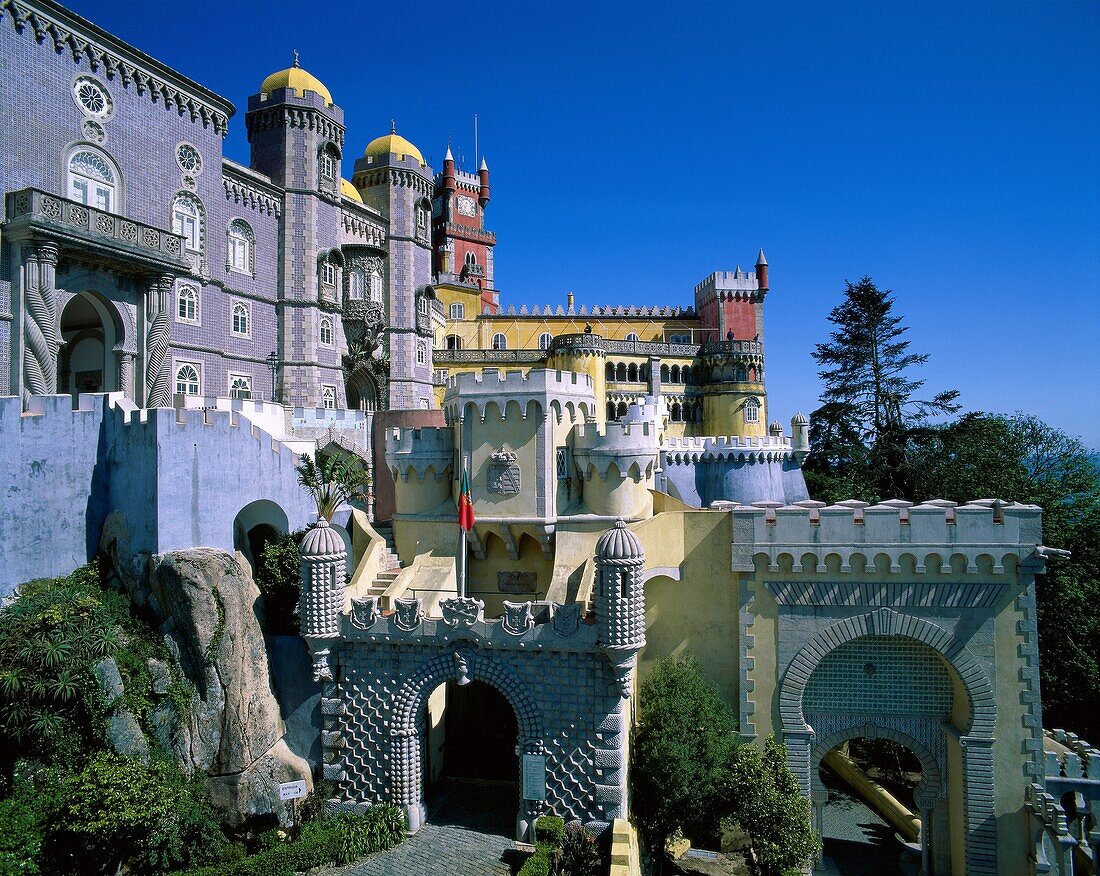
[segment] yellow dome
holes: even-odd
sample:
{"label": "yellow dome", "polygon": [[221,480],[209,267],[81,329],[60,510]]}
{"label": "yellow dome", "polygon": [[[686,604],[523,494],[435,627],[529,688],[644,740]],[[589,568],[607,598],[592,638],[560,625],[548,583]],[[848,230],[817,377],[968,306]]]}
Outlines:
{"label": "yellow dome", "polygon": [[364,155],[369,158],[375,158],[388,154],[394,154],[400,158],[413,157],[421,166],[425,166],[425,162],[421,153],[416,146],[406,139],[396,133],[395,129],[391,125],[391,132],[370,142],[365,151]]}
{"label": "yellow dome", "polygon": [[261,85],[260,92],[265,95],[269,95],[275,90],[285,88],[293,88],[297,96],[304,97],[307,90],[315,92],[323,98],[328,105],[332,105],[333,101],[330,93],[323,83],[315,77],[300,67],[296,57],[293,67],[273,73],[266,78]]}
{"label": "yellow dome", "polygon": [[361,196],[353,184],[349,180],[341,178],[341,193],[345,196],[360,203],[363,203]]}

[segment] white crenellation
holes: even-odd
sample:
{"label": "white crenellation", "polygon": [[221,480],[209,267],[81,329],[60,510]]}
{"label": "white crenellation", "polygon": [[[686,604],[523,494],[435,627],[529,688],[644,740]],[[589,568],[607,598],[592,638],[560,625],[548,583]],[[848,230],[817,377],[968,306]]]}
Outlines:
{"label": "white crenellation", "polygon": [[474,413],[484,423],[487,410],[492,406],[504,420],[514,412],[523,419],[528,419],[533,405],[537,415],[545,415],[552,411],[560,424],[566,416],[573,422],[595,421],[596,415],[593,383],[590,376],[572,371],[538,368],[525,373],[519,370],[502,371],[494,367],[477,372],[456,374],[448,379],[443,402],[447,424],[461,423],[473,408]]}

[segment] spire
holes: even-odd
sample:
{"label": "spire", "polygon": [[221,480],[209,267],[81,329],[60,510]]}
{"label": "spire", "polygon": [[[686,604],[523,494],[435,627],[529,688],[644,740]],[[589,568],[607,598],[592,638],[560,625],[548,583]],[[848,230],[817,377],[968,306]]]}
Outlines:
{"label": "spire", "polygon": [[487,163],[483,156],[479,170],[480,171],[488,171]]}
{"label": "spire", "polygon": [[763,266],[767,266],[768,264],[762,248],[759,250],[758,257],[756,263],[756,267]]}
{"label": "spire", "polygon": [[396,134],[396,130],[395,121],[392,117],[391,119],[391,134]]}
{"label": "spire", "polygon": [[445,161],[454,161],[450,146],[449,144],[445,156]]}
{"label": "spire", "polygon": [[299,53],[297,49],[293,50],[294,57],[293,68],[300,68],[299,57]]}

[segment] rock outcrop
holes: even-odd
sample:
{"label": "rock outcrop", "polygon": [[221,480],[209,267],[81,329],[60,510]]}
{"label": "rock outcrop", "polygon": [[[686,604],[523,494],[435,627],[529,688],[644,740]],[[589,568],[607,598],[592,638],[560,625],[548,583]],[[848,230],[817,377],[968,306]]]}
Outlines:
{"label": "rock outcrop", "polygon": [[264,633],[262,600],[246,564],[220,550],[200,548],[149,557],[144,575],[138,572],[139,564],[128,554],[127,533],[109,520],[104,532],[104,547],[121,584],[129,591],[136,604],[157,624],[181,677],[194,689],[190,707],[182,716],[168,691],[172,674],[164,663],[149,667],[154,680],[155,704],[149,715],[150,732],[163,747],[172,752],[187,773],[205,772],[213,801],[231,824],[239,824],[250,816],[275,814],[284,825],[291,820],[290,805],[279,800],[278,783],[302,779],[312,785],[309,763],[289,750],[283,739],[285,728],[273,688]]}

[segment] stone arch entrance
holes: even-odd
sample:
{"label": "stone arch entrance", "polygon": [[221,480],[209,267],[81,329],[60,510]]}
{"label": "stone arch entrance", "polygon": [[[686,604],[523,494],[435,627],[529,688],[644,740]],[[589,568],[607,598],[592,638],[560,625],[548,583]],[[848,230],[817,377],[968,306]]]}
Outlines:
{"label": "stone arch entrance", "polygon": [[[939,772],[941,793],[955,797],[946,808],[950,818],[939,802],[932,806],[933,848],[940,836],[936,858],[953,870],[970,874],[996,874],[996,826],[993,804],[994,783],[992,749],[996,712],[994,693],[987,670],[964,644],[942,627],[925,620],[882,608],[834,623],[814,636],[797,652],[784,673],[780,689],[780,714],[789,763],[805,793],[811,796],[819,758],[831,749],[825,742],[869,734],[907,736],[926,750],[922,766]],[[953,693],[945,721],[937,722],[930,713],[917,716],[868,714],[866,707],[849,715],[831,714],[827,720],[809,709],[806,695],[816,670],[844,645],[863,639],[919,643],[942,664]],[[947,779],[947,763],[959,770],[958,781]],[[942,837],[939,822],[945,822],[946,838]],[[929,733],[929,723],[937,726],[934,736]],[[923,803],[931,803],[926,793]],[[820,750],[816,763],[813,755]]]}
{"label": "stone arch entrance", "polygon": [[[824,841],[824,809],[828,800],[829,792],[822,779],[821,771],[822,763],[826,756],[845,743],[858,739],[889,739],[905,747],[920,763],[922,775],[914,790],[914,801],[920,820],[921,873],[927,876],[940,872],[947,872],[948,860],[947,830],[948,826],[946,767],[935,754],[920,741],[899,730],[879,727],[874,724],[862,724],[833,733],[818,741],[811,754],[811,797],[813,808],[815,829]],[[824,844],[820,855],[823,863]]]}
{"label": "stone arch entrance", "polygon": [[126,336],[125,324],[113,303],[94,292],[80,292],[69,297],[62,307],[59,324],[61,345],[58,352],[57,389],[61,393],[102,392],[124,391],[129,394],[134,355],[127,349],[134,341]]}
{"label": "stone arch entrance", "polygon": [[[519,754],[542,754],[544,750],[542,717],[532,695],[510,669],[464,642],[450,647],[423,665],[405,681],[395,698],[390,731],[391,745],[391,786],[393,800],[405,809],[409,832],[416,832],[425,821],[424,788],[425,747],[427,743],[426,720],[428,698],[436,688],[454,678],[460,683],[476,681],[484,682],[499,691],[513,709],[518,727]],[[521,839],[525,837],[537,813],[538,805],[521,801],[517,817],[516,836]]]}
{"label": "stone arch entrance", "polygon": [[349,409],[372,412],[381,409],[381,399],[375,379],[365,368],[360,367],[349,376],[346,382],[346,389],[347,405]]}
{"label": "stone arch entrance", "polygon": [[287,534],[289,530],[288,517],[281,507],[271,500],[261,499],[247,504],[236,514],[233,525],[233,536],[234,548],[244,554],[255,571],[264,544],[276,537]]}

